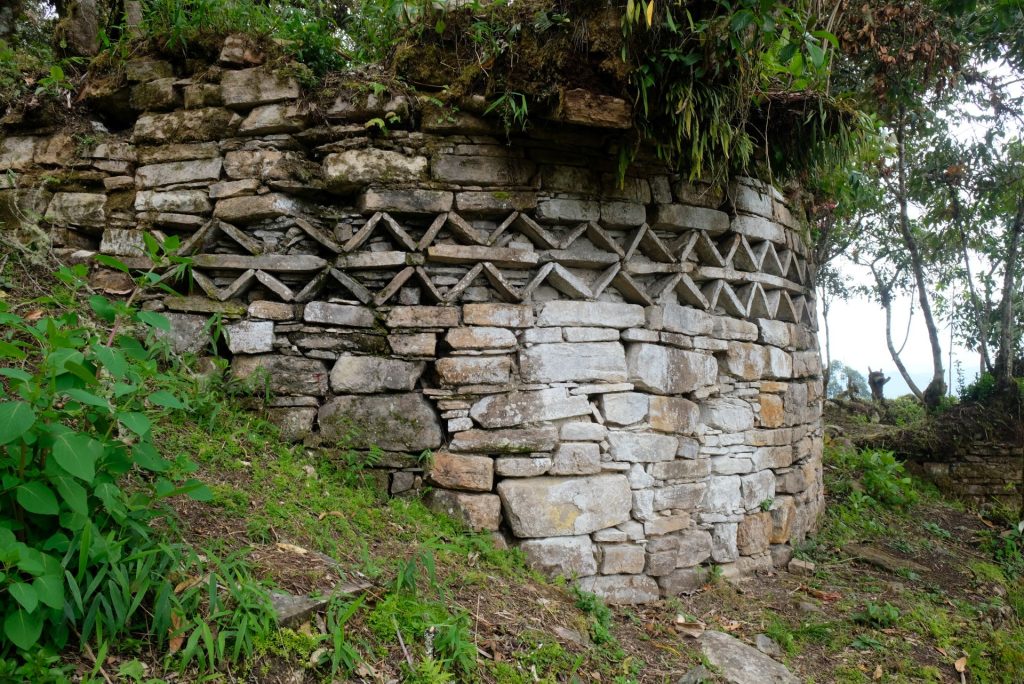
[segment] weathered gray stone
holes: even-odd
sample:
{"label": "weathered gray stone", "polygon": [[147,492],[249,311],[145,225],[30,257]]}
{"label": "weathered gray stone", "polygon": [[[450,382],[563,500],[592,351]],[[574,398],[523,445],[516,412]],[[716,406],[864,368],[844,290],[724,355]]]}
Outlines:
{"label": "weathered gray stone", "polygon": [[501,453],[527,453],[552,451],[557,444],[557,430],[553,425],[534,428],[490,430],[470,430],[461,432],[455,435],[450,445],[451,450],[457,452]]}
{"label": "weathered gray stone", "polygon": [[689,335],[699,336],[711,334],[714,324],[714,318],[709,314],[694,308],[672,304],[661,306],[647,308],[647,324],[648,328]]}
{"label": "weathered gray stone", "polygon": [[626,476],[614,474],[602,474],[583,477],[562,478],[552,477],[506,480],[499,483],[497,489],[501,498],[504,512],[514,534],[519,537],[543,537],[585,534],[621,523],[629,519],[631,504],[631,493]]}
{"label": "weathered gray stone", "polygon": [[257,354],[270,352],[273,348],[274,330],[274,323],[270,321],[242,321],[226,326],[226,330],[229,350],[236,354]]}
{"label": "weathered gray stone", "polygon": [[426,472],[427,480],[434,485],[449,489],[489,492],[493,485],[494,463],[491,457],[456,454],[444,451],[434,452],[431,458],[430,465]]}
{"label": "weathered gray stone", "polygon": [[624,574],[638,574],[643,572],[645,564],[645,555],[643,547],[635,544],[606,544],[601,546],[601,563],[600,572],[605,575]]}
{"label": "weathered gray stone", "polygon": [[638,305],[607,302],[589,302],[558,300],[544,303],[536,324],[542,326],[579,326],[608,327],[620,329],[643,326],[645,322],[644,308]]}
{"label": "weathered gray stone", "polygon": [[642,421],[647,417],[649,406],[649,395],[636,392],[620,392],[622,393],[605,394],[601,395],[599,405],[606,422],[613,425],[625,426]]}
{"label": "weathered gray stone", "polygon": [[778,379],[788,379],[793,377],[794,373],[793,359],[790,354],[778,348],[769,346],[764,348],[766,352],[765,376]]}
{"label": "weathered gray stone", "polygon": [[766,319],[758,319],[757,324],[760,329],[760,335],[759,339],[762,343],[783,348],[789,347],[792,343],[792,335],[789,322]]}
{"label": "weathered gray stone", "polygon": [[760,379],[764,373],[767,356],[765,347],[756,344],[739,342],[734,342],[729,343],[724,365],[729,373],[743,380],[751,381]]}
{"label": "weathered gray stone", "polygon": [[678,552],[676,560],[676,567],[683,568],[696,566],[710,558],[712,551],[712,534],[706,530],[691,530],[680,536],[678,543]]}
{"label": "weathered gray stone", "polygon": [[578,396],[570,397],[567,390],[562,387],[536,391],[513,392],[506,394],[488,396],[475,403],[470,410],[470,416],[485,428],[509,427],[526,423],[553,420],[591,414],[590,405],[586,398]]}
{"label": "weathered gray stone", "polygon": [[434,328],[457,327],[460,322],[460,312],[458,307],[422,306],[403,306],[394,308],[387,314],[385,325],[389,328]]}
{"label": "weathered gray stone", "polygon": [[418,156],[407,156],[398,152],[374,149],[370,150],[355,149],[327,155],[323,162],[323,172],[325,180],[333,190],[345,192],[357,190],[372,183],[384,181],[401,183],[414,181],[423,177],[426,173],[428,165],[426,157]]}
{"label": "weathered gray stone", "polygon": [[264,195],[236,197],[218,200],[214,212],[215,217],[232,224],[247,224],[262,220],[294,215],[301,213],[297,200],[284,194],[274,193],[269,193]]}
{"label": "weathered gray stone", "polygon": [[739,553],[737,545],[737,531],[738,525],[735,523],[718,523],[713,526],[712,531],[712,556],[713,560],[719,563],[726,563],[734,561],[739,557]]}
{"label": "weathered gray stone", "polygon": [[562,425],[560,435],[563,440],[574,441],[590,441],[601,442],[607,437],[607,428],[601,424],[590,422],[569,422]]}
{"label": "weathered gray stone", "polygon": [[537,198],[534,192],[496,192],[466,191],[457,193],[455,197],[455,209],[462,214],[468,216],[472,215],[505,217],[515,211],[527,211],[535,209],[537,205]]}
{"label": "weathered gray stone", "polygon": [[267,300],[259,300],[253,302],[249,305],[248,312],[249,316],[253,318],[280,321],[285,321],[293,319],[295,315],[295,305],[288,303],[271,301]]}
{"label": "weathered gray stone", "polygon": [[67,226],[78,226],[94,228],[100,228],[106,226],[106,214],[105,207],[107,200],[107,196],[101,193],[59,192],[53,195],[44,215],[45,220],[52,224]]}
{"label": "weathered gray stone", "polygon": [[256,391],[260,391],[265,387],[275,394],[317,396],[323,396],[327,393],[328,377],[327,369],[321,361],[296,357],[276,355],[263,355],[245,356],[239,355],[232,358],[231,371],[235,378],[254,383]]}
{"label": "weathered gray stone", "polygon": [[742,505],[745,509],[750,510],[760,507],[763,502],[773,499],[775,495],[775,474],[769,470],[764,470],[757,473],[743,476],[741,481],[742,499]]}
{"label": "weathered gray stone", "polygon": [[375,445],[386,451],[418,452],[439,447],[444,437],[434,407],[422,395],[415,393],[398,394],[358,395],[342,395],[329,400],[320,408],[318,417],[321,433],[326,440],[337,441],[355,448],[368,448]]}
{"label": "weathered gray stone", "polygon": [[640,462],[669,461],[674,459],[678,443],[677,439],[671,436],[651,433],[617,432],[608,432],[609,455],[615,461]]}
{"label": "weathered gray stone", "polygon": [[757,325],[747,321],[717,315],[714,319],[713,336],[717,338],[727,340],[756,341],[759,333]]}
{"label": "weathered gray stone", "polygon": [[151,188],[172,185],[200,183],[208,183],[216,180],[220,177],[223,161],[219,158],[198,160],[180,161],[149,165],[138,168],[136,172],[136,185],[141,188]]}
{"label": "weathered gray stone", "polygon": [[146,250],[144,239],[144,231],[109,228],[103,231],[100,246],[100,253],[108,255],[140,257],[145,256]]}
{"label": "weathered gray stone", "polygon": [[660,431],[681,434],[693,434],[700,428],[700,410],[697,404],[681,397],[659,396],[649,396],[649,421],[652,428]]}
{"label": "weathered gray stone", "polygon": [[597,566],[594,547],[588,535],[576,536],[526,540],[517,545],[526,556],[528,566],[549,576],[561,576],[570,578],[597,574]]}
{"label": "weathered gray stone", "polygon": [[211,207],[205,190],[186,190],[162,192],[147,190],[143,190],[136,193],[134,206],[136,211],[147,211],[200,214],[209,212]]}
{"label": "weathered gray stone", "polygon": [[490,384],[506,385],[509,381],[511,370],[511,359],[507,356],[456,356],[440,359],[436,362],[435,367],[443,385]]}
{"label": "weathered gray stone", "polygon": [[552,459],[547,457],[500,457],[494,460],[495,474],[502,477],[535,477],[545,474],[552,465]]}
{"label": "weathered gray stone", "polygon": [[164,111],[174,109],[182,104],[181,96],[174,85],[176,79],[172,77],[156,80],[136,85],[131,88],[130,103],[133,109],[141,111]]}
{"label": "weathered gray stone", "polygon": [[454,349],[507,349],[516,347],[516,338],[514,333],[504,328],[490,327],[463,327],[449,330],[445,338],[446,343]]}
{"label": "weathered gray stone", "polygon": [[462,522],[471,529],[478,531],[493,531],[499,528],[501,520],[501,504],[498,496],[493,494],[483,494],[459,492],[441,489],[433,489],[426,497],[425,501],[428,507],[437,512],[443,513]]}
{"label": "weathered gray stone", "polygon": [[208,318],[203,316],[168,312],[163,314],[170,322],[170,331],[156,330],[157,337],[167,342],[175,352],[180,354],[191,353],[197,353],[210,345],[210,336],[206,329]]}
{"label": "weathered gray stone", "polygon": [[600,206],[601,221],[604,226],[611,228],[626,228],[639,226],[646,221],[646,209],[643,204],[630,202],[602,202]]}
{"label": "weathered gray stone", "polygon": [[254,108],[241,123],[238,130],[239,135],[266,135],[297,132],[303,128],[308,116],[298,105],[290,104],[272,104]]}
{"label": "weathered gray stone", "polygon": [[601,456],[599,444],[587,442],[564,442],[558,446],[554,454],[552,465],[548,472],[552,475],[581,475],[594,474],[601,471]]}
{"label": "weathered gray stone", "polygon": [[713,209],[676,204],[658,205],[649,216],[649,222],[654,229],[679,231],[688,230],[705,230],[710,233],[717,234],[725,232],[730,226],[729,216],[724,212]]}
{"label": "weathered gray stone", "polygon": [[542,221],[573,222],[596,221],[600,219],[601,211],[600,202],[569,199],[549,199],[538,202],[536,217]]}
{"label": "weathered gray stone", "polygon": [[724,680],[730,684],[799,684],[799,679],[791,674],[785,667],[754,648],[723,632],[707,631],[700,638],[701,649],[707,659],[720,673]]}
{"label": "weathered gray stone", "polygon": [[707,476],[710,472],[709,459],[692,460],[678,458],[672,461],[654,463],[651,467],[651,473],[653,477],[666,480],[696,480]]}
{"label": "weathered gray stone", "polygon": [[304,308],[303,319],[308,322],[351,327],[373,327],[375,323],[373,311],[365,307],[324,302],[310,302]]}
{"label": "weathered gray stone", "polygon": [[741,491],[741,481],[738,475],[719,475],[708,478],[706,491],[700,505],[702,511],[713,514],[732,514],[742,510]]}
{"label": "weathered gray stone", "polygon": [[597,343],[562,343],[537,345],[520,351],[519,358],[520,368],[523,379],[528,382],[585,382],[592,381],[621,382],[626,379],[626,360],[622,345],[617,342]]}
{"label": "weathered gray stone", "polygon": [[646,603],[657,600],[659,596],[658,585],[655,580],[644,575],[601,575],[581,579],[577,582],[577,586],[584,591],[598,595],[610,604],[633,604]]}
{"label": "weathered gray stone", "polygon": [[159,144],[171,142],[199,142],[217,140],[232,134],[237,126],[234,122],[235,114],[226,109],[213,107],[198,109],[181,110],[159,114],[143,114],[137,119],[133,130],[132,139],[135,143],[154,143]]}
{"label": "weathered gray stone", "polygon": [[437,339],[435,333],[392,334],[387,336],[388,343],[393,353],[398,355],[418,357],[432,357],[435,353]]}
{"label": "weathered gray stone", "polygon": [[704,499],[707,486],[704,482],[678,484],[655,488],[653,492],[653,510],[660,511],[672,509],[677,510],[693,510]]}
{"label": "weathered gray stone", "polygon": [[431,162],[431,174],[433,178],[446,182],[470,185],[527,185],[536,170],[534,164],[524,159],[490,156],[465,156],[441,154]]}
{"label": "weathered gray stone", "polygon": [[785,228],[772,220],[757,216],[737,215],[732,220],[730,228],[737,233],[760,240],[766,240],[785,245]]}
{"label": "weathered gray stone", "polygon": [[40,137],[30,136],[6,136],[0,144],[0,170],[23,170],[31,166],[34,158],[36,148],[40,141]]}
{"label": "weathered gray stone", "polygon": [[345,355],[339,357],[332,369],[330,376],[331,389],[336,393],[373,393],[385,391],[406,391],[414,389],[426,365],[422,362],[415,362],[371,356],[359,356]]}
{"label": "weathered gray stone", "polygon": [[674,570],[670,573],[658,578],[658,583],[662,593],[667,596],[674,596],[693,593],[701,589],[707,581],[707,574],[704,569],[697,567],[685,567]]}
{"label": "weathered gray stone", "polygon": [[528,305],[489,303],[466,303],[463,308],[463,317],[466,325],[481,326],[492,326],[508,328],[526,328],[533,325],[534,319],[532,307]]}
{"label": "weathered gray stone", "polygon": [[245,70],[225,71],[221,80],[222,97],[226,106],[238,109],[248,109],[256,106],[297,99],[299,95],[299,85],[295,80],[276,71],[262,68],[254,68]]}
{"label": "weathered gray stone", "polygon": [[701,405],[701,415],[703,422],[712,427],[728,433],[742,432],[753,428],[753,412],[749,403],[741,399],[730,397],[719,397],[706,400]]}
{"label": "weathered gray stone", "polygon": [[288,442],[297,442],[302,440],[311,433],[318,410],[314,407],[282,407],[267,409],[267,419],[279,429],[281,438]]}
{"label": "weathered gray stone", "polygon": [[450,211],[453,201],[453,193],[445,191],[423,190],[416,189],[402,190],[368,189],[359,197],[358,204],[360,210],[366,213],[385,211],[400,214],[437,214]]}
{"label": "weathered gray stone", "polygon": [[133,82],[143,82],[172,77],[174,76],[173,66],[169,62],[145,57],[143,58],[131,59],[124,62],[125,74],[128,81]]}
{"label": "weathered gray stone", "polygon": [[717,377],[717,364],[714,357],[705,354],[645,343],[628,344],[627,354],[628,380],[641,389],[658,394],[675,395],[689,392],[715,384]]}

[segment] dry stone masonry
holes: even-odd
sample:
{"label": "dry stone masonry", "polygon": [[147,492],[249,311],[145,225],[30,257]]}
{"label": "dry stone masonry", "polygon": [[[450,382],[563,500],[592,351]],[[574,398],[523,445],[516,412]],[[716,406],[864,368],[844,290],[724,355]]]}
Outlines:
{"label": "dry stone masonry", "polygon": [[[521,547],[536,568],[577,579],[582,587],[619,602],[641,602],[696,589],[713,563],[731,577],[788,562],[791,544],[814,527],[821,508],[821,385],[807,244],[783,196],[771,186],[740,177],[726,189],[678,180],[653,159],[637,161],[620,184],[615,169],[616,124],[600,119],[535,123],[531,133],[510,139],[484,118],[353,85],[321,108],[307,106],[296,82],[225,52],[223,63],[199,79],[180,78],[168,63],[142,59],[128,65],[134,124],[86,142],[63,131],[8,131],[0,149],[4,202],[10,215],[38,212],[69,259],[86,260],[98,250],[145,269],[143,234],[180,236],[193,264],[193,291],[145,301],[173,321],[170,340],[179,352],[201,352],[208,347],[203,331],[212,314],[223,319],[233,375],[270,389],[266,411],[289,439],[330,448],[380,449],[393,495],[424,486],[429,504]],[[93,266],[93,284],[110,292],[126,286],[119,274]],[[378,123],[398,120],[384,135]]]}

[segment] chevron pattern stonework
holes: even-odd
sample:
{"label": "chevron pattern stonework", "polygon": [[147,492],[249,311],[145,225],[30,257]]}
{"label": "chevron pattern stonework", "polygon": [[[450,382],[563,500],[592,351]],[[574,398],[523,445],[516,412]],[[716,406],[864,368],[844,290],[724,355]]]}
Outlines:
{"label": "chevron pattern stonework", "polygon": [[[226,63],[194,83],[166,63],[140,59],[130,65],[128,91],[160,81],[162,98],[124,98],[139,103],[131,125],[84,147],[65,131],[26,129],[0,139],[0,186],[0,211],[43,216],[60,255],[90,264],[92,286],[115,295],[132,289],[129,279],[92,258],[98,253],[117,257],[134,269],[149,269],[144,241],[176,235],[192,276],[174,284],[178,294],[149,293],[139,301],[172,321],[167,340],[180,353],[210,354],[209,324],[216,315],[227,337],[220,346],[239,385],[252,387],[260,410],[280,426],[282,439],[304,442],[310,449],[379,449],[373,472],[392,495],[424,495],[429,505],[524,551],[532,566],[617,602],[642,602],[695,589],[713,564],[729,576],[755,574],[789,562],[793,545],[815,527],[821,508],[822,397],[813,280],[804,230],[786,198],[771,185],[746,177],[717,185],[687,182],[646,152],[619,178],[616,161],[621,131],[537,120],[527,134],[510,136],[481,116],[359,86],[325,94],[311,111],[288,75]],[[384,136],[374,120],[393,122]]]}

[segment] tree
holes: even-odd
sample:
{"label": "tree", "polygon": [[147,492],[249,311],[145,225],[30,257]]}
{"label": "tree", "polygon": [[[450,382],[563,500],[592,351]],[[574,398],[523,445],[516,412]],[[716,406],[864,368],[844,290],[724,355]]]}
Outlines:
{"label": "tree", "polygon": [[833,360],[827,368],[828,385],[827,397],[833,399],[845,396],[851,398],[858,397],[867,398],[870,394],[867,383],[862,373],[838,360]]}

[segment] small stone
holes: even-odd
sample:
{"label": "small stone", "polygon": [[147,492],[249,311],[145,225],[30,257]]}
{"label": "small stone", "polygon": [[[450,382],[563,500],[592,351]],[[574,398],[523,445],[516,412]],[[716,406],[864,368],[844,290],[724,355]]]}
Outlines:
{"label": "small stone", "polygon": [[593,575],[597,573],[597,564],[595,558],[594,547],[588,535],[566,537],[557,537],[545,539],[534,539],[521,542],[518,546],[526,556],[528,566],[549,576],[575,577]]}
{"label": "small stone", "polygon": [[735,523],[718,523],[713,526],[712,531],[712,559],[718,563],[726,563],[734,561],[739,557],[739,552],[737,544],[737,531],[738,525]]}
{"label": "small stone", "polygon": [[601,563],[600,572],[605,575],[622,574],[638,574],[643,572],[645,564],[645,555],[643,547],[633,544],[606,544],[601,546]]}
{"label": "small stone", "polygon": [[594,474],[601,471],[601,459],[600,448],[598,444],[586,442],[575,443],[571,442],[563,442],[555,451],[552,465],[548,472],[552,475],[579,475]]}
{"label": "small stone", "polygon": [[514,348],[516,344],[515,334],[505,328],[491,327],[463,327],[449,330],[445,338],[446,343],[454,349],[503,349]]}
{"label": "small stone", "polygon": [[532,307],[528,305],[485,303],[468,303],[463,308],[463,317],[466,325],[481,326],[491,326],[509,328],[526,328],[532,326],[534,319]]}
{"label": "small stone", "polygon": [[419,357],[420,356],[431,357],[435,355],[437,336],[433,333],[414,333],[410,334],[391,334],[386,337],[393,353],[398,355]]}
{"label": "small stone", "polygon": [[753,474],[745,475],[741,479],[742,504],[745,509],[750,510],[760,507],[763,502],[774,499],[775,493],[775,477],[772,471],[764,470]]}
{"label": "small stone", "polygon": [[699,639],[701,649],[710,664],[716,667],[725,681],[731,684],[800,684],[799,679],[792,675],[785,667],[754,648],[725,633],[708,630]]}
{"label": "small stone", "polygon": [[259,300],[251,303],[248,309],[248,315],[253,318],[280,321],[284,321],[293,319],[295,315],[295,307],[293,304],[266,300]]}
{"label": "small stone", "polygon": [[605,394],[601,396],[599,404],[606,421],[612,425],[626,426],[642,421],[647,417],[649,405],[649,395],[635,392],[621,392],[623,393]]}
{"label": "small stone", "polygon": [[691,307],[669,304],[664,306],[650,307],[647,311],[647,321],[648,329],[660,330],[694,336],[710,335],[714,325],[714,319],[710,314]]}
{"label": "small stone", "polygon": [[460,490],[489,492],[493,485],[494,463],[490,457],[455,454],[442,451],[433,453],[426,475],[429,482],[440,487]]}
{"label": "small stone", "polygon": [[724,212],[713,209],[676,204],[658,205],[650,216],[648,221],[653,228],[661,230],[679,231],[690,230],[704,230],[713,235],[723,233],[730,228],[729,216]]}
{"label": "small stone", "polygon": [[552,459],[545,457],[500,457],[494,460],[495,474],[502,477],[535,477],[545,474],[552,465]]}
{"label": "small stone", "polygon": [[754,645],[759,651],[773,658],[780,658],[784,655],[779,644],[765,634],[756,634],[754,637]]}
{"label": "small stone", "polygon": [[566,342],[598,342],[617,341],[621,338],[619,331],[615,329],[605,328],[579,327],[567,327],[562,330],[563,338]]}
{"label": "small stone", "polygon": [[276,426],[284,440],[290,442],[297,442],[302,440],[311,433],[318,409],[311,407],[288,407],[286,408],[272,408],[267,410],[268,420]]}
{"label": "small stone", "polygon": [[238,124],[233,121],[236,115],[229,110],[217,107],[209,107],[200,109],[177,110],[166,113],[144,113],[136,120],[132,135],[132,141],[139,144],[150,143],[156,144],[171,143],[203,142],[216,140],[232,135]]}
{"label": "small stone", "polygon": [[557,444],[557,430],[553,425],[534,428],[494,430],[468,430],[455,435],[450,445],[451,450],[457,452],[501,453],[527,453],[552,451]]}
{"label": "small stone", "polygon": [[608,433],[609,451],[612,460],[630,462],[642,462],[669,461],[674,460],[678,443],[677,438],[665,435],[646,433],[619,432]]}
{"label": "small stone", "polygon": [[297,99],[300,93],[297,81],[269,69],[254,68],[235,71],[225,71],[221,81],[221,88],[223,100],[226,106],[239,109],[248,109],[258,105],[272,104],[278,102]]}
{"label": "small stone", "polygon": [[491,531],[499,529],[501,521],[501,504],[498,496],[493,494],[477,494],[438,489],[428,492],[425,502],[428,507],[437,512],[443,513],[466,524],[470,529],[477,531]]}
{"label": "small stone", "polygon": [[486,356],[482,357],[462,356],[439,359],[434,366],[443,385],[450,386],[473,384],[491,384],[508,385],[512,366],[510,356]]}
{"label": "small stone", "polygon": [[432,178],[449,183],[457,183],[473,185],[528,185],[536,170],[534,164],[528,160],[509,157],[485,156],[467,156],[442,154],[433,159],[431,166]]}
{"label": "small stone", "polygon": [[588,441],[601,442],[607,437],[607,428],[597,423],[587,422],[570,422],[562,425],[560,435],[563,440],[572,441]]}
{"label": "small stone", "polygon": [[394,307],[386,316],[386,326],[390,328],[433,328],[458,327],[460,320],[460,310],[456,307],[412,306]]}
{"label": "small stone", "polygon": [[812,562],[793,557],[788,563],[787,570],[792,574],[804,576],[810,576],[814,574],[816,570],[816,565]]}
{"label": "small stone", "polygon": [[601,575],[581,579],[577,582],[577,586],[584,591],[595,594],[610,604],[634,604],[647,603],[658,600],[659,596],[658,585],[653,578],[642,575]]}
{"label": "small stone", "polygon": [[269,321],[241,321],[241,322],[226,326],[229,351],[236,354],[256,354],[269,352],[273,350],[274,328],[274,323]]}
{"label": "small stone", "polygon": [[539,201],[535,214],[539,221],[568,222],[574,223],[600,220],[601,206],[599,202],[569,199],[550,199]]}
{"label": "small stone", "polygon": [[701,589],[707,581],[707,572],[701,567],[683,567],[658,578],[658,583],[663,593],[667,596],[676,596],[684,594],[691,594]]}
{"label": "small stone", "polygon": [[236,197],[218,200],[214,212],[214,216],[226,222],[236,224],[246,224],[264,220],[277,218],[283,216],[292,216],[300,213],[300,205],[295,199],[286,195],[275,193],[250,197]]}
{"label": "small stone", "polygon": [[149,191],[144,190],[136,193],[134,207],[136,211],[147,211],[202,214],[207,213],[212,209],[207,197],[208,193],[203,190],[186,190],[165,192]]}

